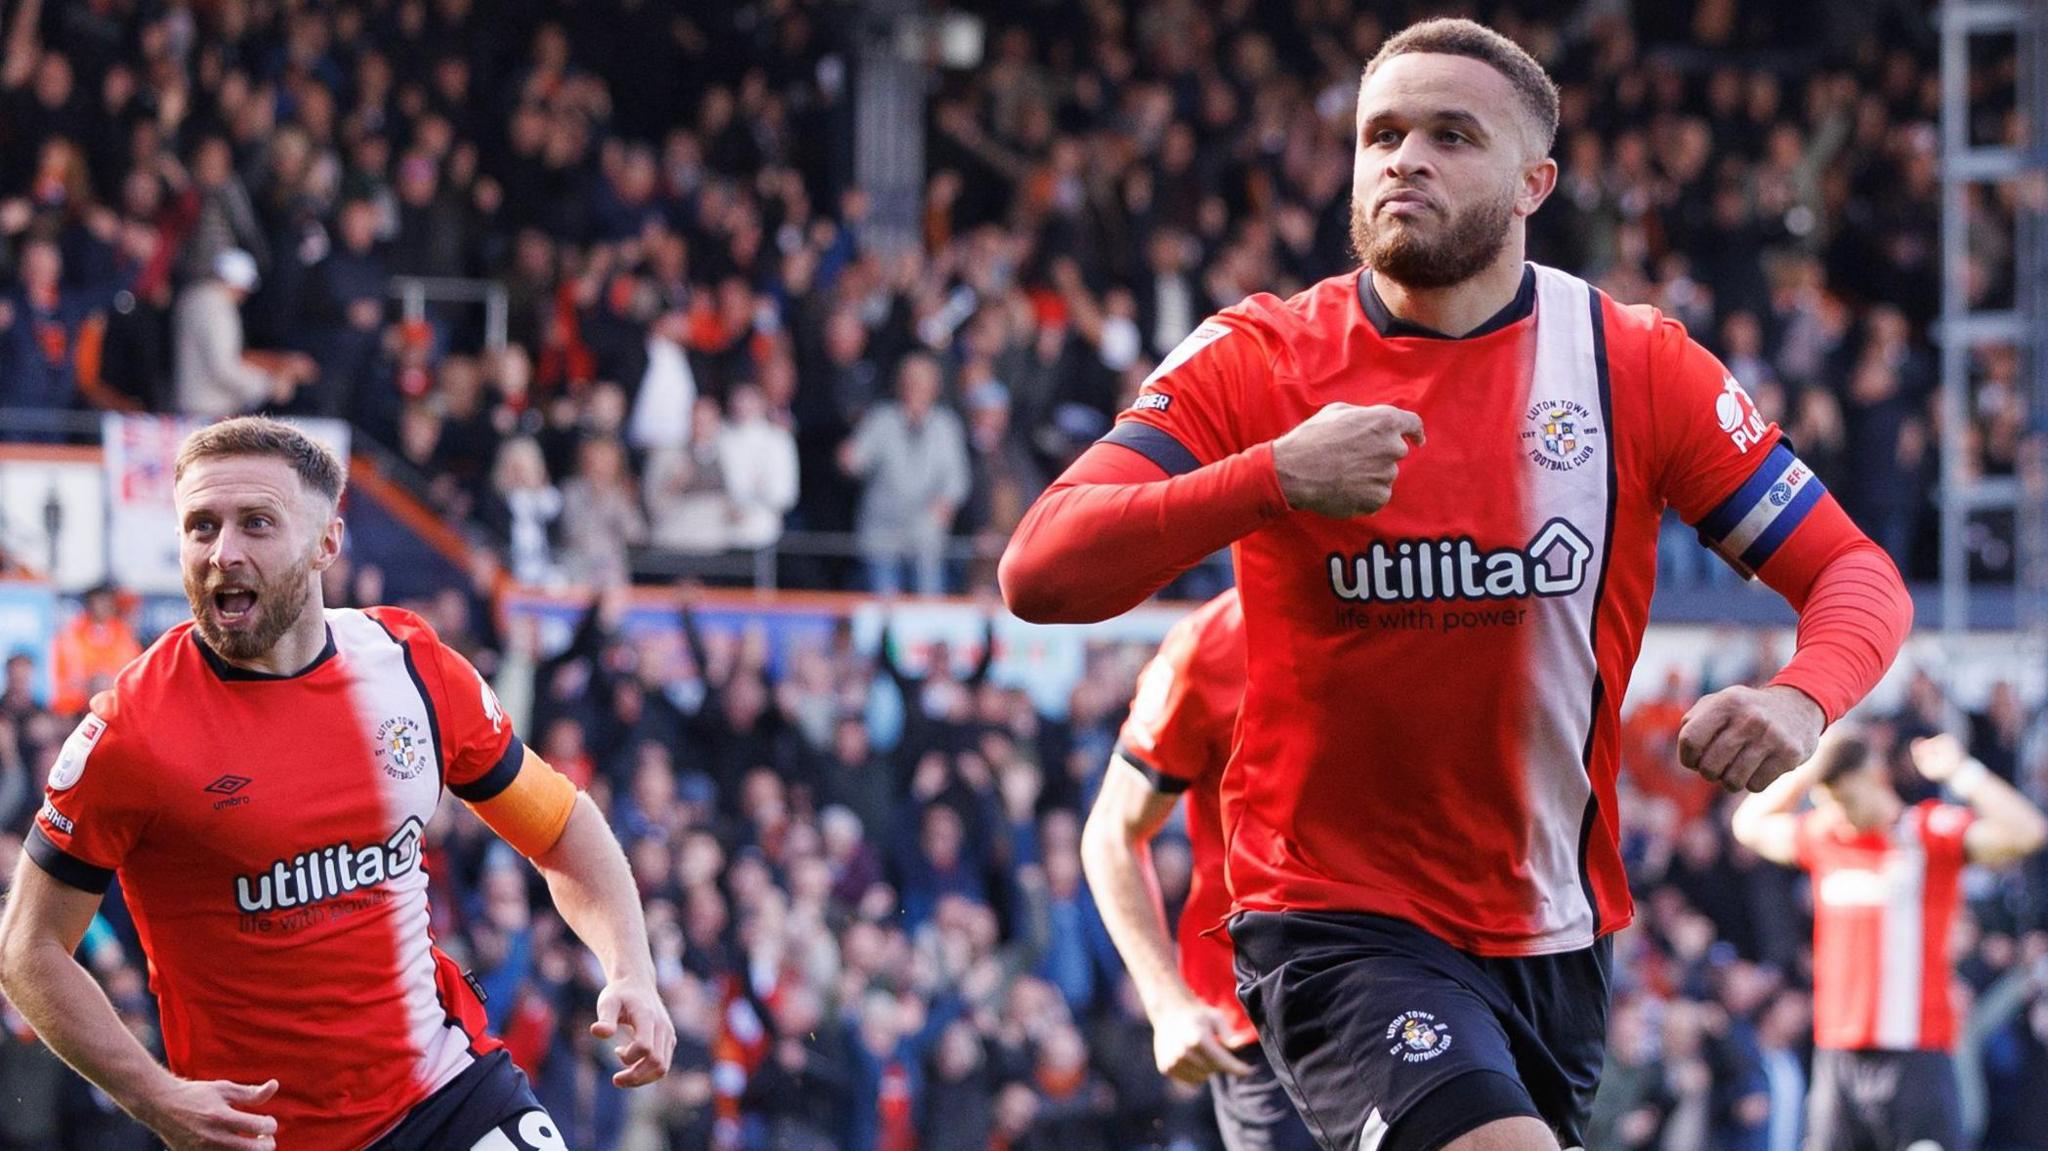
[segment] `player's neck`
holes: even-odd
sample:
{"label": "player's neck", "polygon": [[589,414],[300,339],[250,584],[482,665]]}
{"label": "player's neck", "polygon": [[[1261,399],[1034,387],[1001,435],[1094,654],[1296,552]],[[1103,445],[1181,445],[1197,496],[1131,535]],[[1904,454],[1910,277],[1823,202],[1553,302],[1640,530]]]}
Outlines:
{"label": "player's neck", "polygon": [[306,669],[326,650],[328,635],[323,605],[316,599],[309,604],[297,622],[266,654],[247,660],[226,660],[233,666],[267,675],[286,676],[294,675]]}
{"label": "player's neck", "polygon": [[1452,337],[1461,337],[1480,327],[1513,302],[1522,286],[1524,267],[1519,245],[1509,245],[1498,259],[1475,276],[1447,288],[1414,289],[1380,273],[1371,271],[1373,288],[1394,318]]}

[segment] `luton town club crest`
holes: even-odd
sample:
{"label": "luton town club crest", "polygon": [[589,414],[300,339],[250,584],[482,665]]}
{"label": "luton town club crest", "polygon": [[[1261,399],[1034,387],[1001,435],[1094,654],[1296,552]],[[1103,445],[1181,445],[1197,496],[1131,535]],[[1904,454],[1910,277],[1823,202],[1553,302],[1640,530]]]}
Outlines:
{"label": "luton town club crest", "polygon": [[1449,1049],[1452,1043],[1449,1027],[1429,1012],[1409,1011],[1398,1015],[1387,1028],[1387,1038],[1393,1042],[1387,1053],[1398,1056],[1408,1063],[1424,1062],[1435,1058]]}
{"label": "luton town club crest", "polygon": [[410,717],[398,716],[382,722],[377,731],[377,758],[382,769],[394,779],[409,781],[420,775],[427,767],[432,757],[431,747],[421,726]]}
{"label": "luton town club crest", "polygon": [[1522,437],[1532,461],[1550,470],[1561,471],[1574,469],[1592,458],[1599,429],[1590,410],[1572,400],[1538,401],[1525,412],[1526,425]]}

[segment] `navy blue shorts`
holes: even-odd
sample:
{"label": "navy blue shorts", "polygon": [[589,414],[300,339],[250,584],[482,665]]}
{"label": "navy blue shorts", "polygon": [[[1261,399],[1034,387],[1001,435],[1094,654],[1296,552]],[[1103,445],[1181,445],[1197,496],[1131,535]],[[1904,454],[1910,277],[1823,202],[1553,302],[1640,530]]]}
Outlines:
{"label": "navy blue shorts", "polygon": [[368,1151],[569,1151],[558,1127],[534,1095],[525,1075],[502,1049],[484,1057],[410,1112],[398,1126],[371,1146]]}
{"label": "navy blue shorts", "polygon": [[1808,1099],[1808,1146],[1818,1151],[1889,1151],[1903,1147],[1955,1151],[1964,1146],[1959,1089],[1952,1058],[1947,1052],[1818,1049],[1813,1053],[1811,1090]]}
{"label": "navy blue shorts", "polygon": [[1534,1116],[1552,1128],[1564,1148],[1579,1148],[1604,1059],[1611,941],[1553,956],[1490,959],[1462,952],[1412,924],[1386,917],[1353,913],[1247,912],[1234,917],[1229,928],[1236,947],[1239,995],[1278,1074],[1316,1139],[1330,1151],[1433,1151],[1487,1123],[1515,1116]]}

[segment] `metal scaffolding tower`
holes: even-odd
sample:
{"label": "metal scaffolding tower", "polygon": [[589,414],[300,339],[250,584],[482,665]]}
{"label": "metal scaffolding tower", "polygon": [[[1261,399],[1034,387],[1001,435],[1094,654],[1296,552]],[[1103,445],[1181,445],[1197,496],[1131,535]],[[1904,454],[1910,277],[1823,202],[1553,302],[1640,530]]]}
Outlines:
{"label": "metal scaffolding tower", "polygon": [[[1941,318],[1935,336],[1940,352],[1941,629],[1951,657],[1963,632],[1993,612],[1972,611],[2010,595],[2013,626],[2038,642],[2048,622],[2048,566],[2043,555],[2043,500],[2039,459],[2022,459],[2015,477],[1974,476],[1968,465],[1974,359],[1984,350],[2008,346],[2019,353],[2030,429],[2038,436],[2048,427],[2048,277],[2048,229],[2043,226],[2043,190],[2048,188],[2048,147],[2044,147],[2044,122],[2048,122],[2048,5],[2038,0],[1945,0],[1939,12],[1941,96]],[[2012,308],[2007,310],[1972,309],[1972,231],[1997,222],[1971,218],[1971,188],[1978,185],[2017,185]],[[2016,64],[2015,97],[2024,139],[1974,139],[1972,100],[1987,59],[2001,58],[2008,48]],[[2015,552],[2010,586],[1971,581],[1972,531],[1983,532],[1986,519],[2012,518]]]}

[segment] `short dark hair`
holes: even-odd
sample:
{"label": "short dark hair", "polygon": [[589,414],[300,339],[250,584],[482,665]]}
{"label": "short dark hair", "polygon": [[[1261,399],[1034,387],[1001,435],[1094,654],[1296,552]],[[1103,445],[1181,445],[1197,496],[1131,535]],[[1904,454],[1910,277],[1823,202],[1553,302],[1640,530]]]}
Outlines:
{"label": "short dark hair", "polygon": [[1539,151],[1547,155],[1554,143],[1560,118],[1558,89],[1541,65],[1523,48],[1510,39],[1474,21],[1458,18],[1435,18],[1411,25],[1385,42],[1363,71],[1367,79],[1386,61],[1405,54],[1441,54],[1462,56],[1485,62],[1509,80],[1538,128]]}
{"label": "short dark hair", "polygon": [[345,487],[346,471],[334,452],[288,424],[263,416],[246,416],[221,420],[191,433],[182,444],[175,461],[173,480],[179,482],[189,466],[204,459],[246,456],[266,456],[280,459],[290,464],[305,485],[322,496],[331,504],[338,502]]}
{"label": "short dark hair", "polygon": [[1832,785],[1844,777],[1860,770],[1871,762],[1873,748],[1864,738],[1854,735],[1842,735],[1825,742],[1815,757],[1818,783],[1823,786]]}

